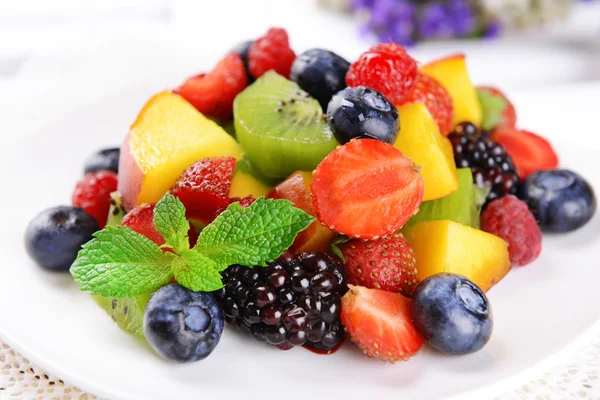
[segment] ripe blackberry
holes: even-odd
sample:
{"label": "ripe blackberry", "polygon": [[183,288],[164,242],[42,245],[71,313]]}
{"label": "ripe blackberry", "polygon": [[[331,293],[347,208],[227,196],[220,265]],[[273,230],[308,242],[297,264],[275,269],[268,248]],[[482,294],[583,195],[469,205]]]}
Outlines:
{"label": "ripe blackberry", "polygon": [[249,268],[237,265],[230,266],[222,272],[224,287],[216,295],[224,312],[226,321],[260,342],[266,342],[284,350],[301,345],[325,352],[333,351],[343,339],[343,328],[340,321],[341,297],[347,290],[347,284],[343,274],[343,265],[340,260],[326,254],[316,253],[302,253],[295,256],[286,254],[266,267],[257,267]]}
{"label": "ripe blackberry", "polygon": [[480,130],[470,122],[464,122],[457,125],[448,137],[452,143],[456,167],[461,168],[471,167],[474,182],[480,187],[487,186],[491,189],[487,199],[488,203],[505,195],[516,193],[517,187],[519,181],[513,161],[502,145],[494,141],[486,131]]}

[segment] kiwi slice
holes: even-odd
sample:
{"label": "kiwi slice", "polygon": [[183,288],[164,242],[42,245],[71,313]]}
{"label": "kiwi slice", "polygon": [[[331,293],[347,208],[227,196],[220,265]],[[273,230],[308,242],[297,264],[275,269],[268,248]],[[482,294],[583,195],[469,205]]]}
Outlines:
{"label": "kiwi slice", "polygon": [[143,318],[146,305],[150,297],[151,293],[146,293],[130,298],[121,298],[105,297],[97,295],[92,296],[99,305],[103,309],[108,313],[117,324],[121,328],[127,332],[144,339],[143,326]]}
{"label": "kiwi slice", "polygon": [[420,207],[419,212],[408,221],[406,226],[411,226],[417,223],[421,222],[441,220],[449,220],[478,229],[480,226],[480,214],[482,205],[489,191],[489,188],[480,188],[473,183],[471,168],[462,168],[457,170],[459,183],[459,188],[453,193],[445,197],[439,199],[423,202]]}
{"label": "kiwi slice", "polygon": [[279,75],[273,71],[269,71],[238,95],[234,102],[234,123],[237,139],[242,146],[250,162],[264,175],[269,178],[285,178],[297,170],[312,171],[326,155],[330,153],[337,145],[336,139],[329,128],[318,101],[312,98],[296,84]]}
{"label": "kiwi slice", "polygon": [[122,224],[122,220],[126,213],[124,206],[122,205],[120,196],[118,192],[112,192],[110,195],[110,205],[108,217],[106,226],[117,226]]}

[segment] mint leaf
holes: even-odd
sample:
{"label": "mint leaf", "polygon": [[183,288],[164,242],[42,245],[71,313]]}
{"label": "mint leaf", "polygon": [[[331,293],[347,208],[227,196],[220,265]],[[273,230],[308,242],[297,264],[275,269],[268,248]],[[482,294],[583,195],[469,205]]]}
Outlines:
{"label": "mint leaf", "polygon": [[170,253],[164,253],[154,242],[142,235],[128,228],[117,226],[106,228],[94,234],[94,239],[83,245],[70,269],[71,274],[82,290],[97,295],[117,297],[131,297],[157,289],[170,281],[173,275],[171,271],[171,264],[175,256]]}
{"label": "mint leaf", "polygon": [[193,291],[201,291],[208,292],[218,290],[223,286],[222,279],[215,262],[209,258],[195,251],[184,251],[181,256],[173,261],[173,272],[176,280],[183,286]]}
{"label": "mint leaf", "polygon": [[216,262],[221,270],[232,264],[239,264],[247,266],[259,265],[264,266],[282,254],[293,242],[297,234],[310,225],[316,219],[303,211],[294,207],[292,201],[284,200],[265,199],[261,196],[253,204],[246,208],[240,206],[237,202],[232,204],[201,232],[195,250]]}
{"label": "mint leaf", "polygon": [[186,209],[182,202],[177,198],[169,193],[166,193],[156,205],[154,212],[154,223],[158,232],[162,235],[165,240],[167,247],[171,247],[179,254],[184,251],[189,249],[188,230],[189,232],[189,223],[186,217]]}
{"label": "mint leaf", "polygon": [[343,261],[341,262],[345,262],[345,258],[340,248],[339,249],[339,245],[343,244],[351,240],[352,239],[344,235],[338,235],[333,238],[333,239],[330,244],[330,252],[334,253],[337,256]]}

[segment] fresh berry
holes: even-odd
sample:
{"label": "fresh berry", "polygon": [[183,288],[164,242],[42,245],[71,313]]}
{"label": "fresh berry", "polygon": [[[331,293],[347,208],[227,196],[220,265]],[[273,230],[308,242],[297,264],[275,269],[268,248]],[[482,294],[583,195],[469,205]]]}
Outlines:
{"label": "fresh berry", "polygon": [[401,228],[412,215],[416,213],[422,200],[424,189],[423,179],[418,170],[411,160],[394,147],[377,140],[369,139],[357,139],[335,149],[319,164],[313,174],[314,180],[311,186],[314,207],[318,220],[331,229],[351,237],[366,239],[372,239],[391,234]]}
{"label": "fresh berry", "polygon": [[238,202],[241,206],[245,208],[249,206],[253,203],[254,203],[255,199],[252,195],[248,195],[247,197],[241,198],[238,197],[230,198],[227,205],[222,207],[217,208],[214,213],[214,214],[208,222],[211,222],[224,211],[231,204],[235,202]]}
{"label": "fresh berry", "polygon": [[414,291],[412,305],[412,318],[417,329],[432,346],[441,352],[455,355],[472,353],[481,349],[488,341],[491,335],[493,327],[493,318],[490,304],[486,296],[478,286],[463,276],[449,273],[439,273],[428,278],[421,282]]}
{"label": "fresh berry", "polygon": [[474,182],[480,187],[489,187],[488,201],[492,201],[505,195],[516,193],[519,180],[511,157],[502,145],[493,140],[487,132],[480,130],[471,123],[464,122],[457,125],[454,130],[448,137],[452,143],[456,167],[461,168],[471,167]]}
{"label": "fresh berry", "polygon": [[92,239],[92,234],[100,229],[97,222],[81,208],[68,206],[59,206],[44,210],[35,216],[28,225],[25,232],[25,245],[27,253],[37,264],[46,269],[60,271],[68,271],[76,257],[82,245]]}
{"label": "fresh berry", "polygon": [[118,173],[119,160],[120,156],[120,148],[108,148],[99,151],[91,155],[86,159],[84,169],[84,175],[87,174],[103,170],[111,171],[115,173]]}
{"label": "fresh berry", "polygon": [[394,43],[378,44],[361,55],[358,60],[351,65],[346,76],[346,82],[349,87],[366,86],[379,92],[394,104],[400,104],[411,89],[414,82],[417,76],[417,63],[406,51],[402,46]]}
{"label": "fresh berry", "polygon": [[341,320],[350,337],[361,349],[368,356],[393,363],[400,360],[405,361],[418,352],[423,345],[424,339],[417,331],[412,321],[411,312],[411,300],[399,294],[381,290],[349,285],[349,291],[342,297],[342,305]]}
{"label": "fresh berry", "polygon": [[366,241],[355,239],[349,241],[340,246],[345,260],[344,269],[349,284],[359,285],[364,287],[384,290],[394,292],[398,292],[409,297],[418,283],[417,275],[416,262],[412,249],[401,233],[396,233],[391,236],[386,236],[376,240]]}
{"label": "fresh berry", "polygon": [[526,203],[520,200],[515,195],[507,195],[488,204],[481,217],[481,226],[482,230],[500,237],[508,243],[509,256],[512,265],[517,266],[522,266],[530,263],[536,259],[541,252],[542,244],[542,235],[539,227],[536,222],[535,218],[529,209]]}
{"label": "fresh berry", "polygon": [[532,173],[542,170],[555,169],[558,165],[558,158],[549,142],[534,133],[523,130],[519,130],[508,127],[499,127],[492,134],[492,138],[503,146],[511,157],[514,163],[520,179],[524,179]]}
{"label": "fresh berry", "polygon": [[221,157],[217,158],[208,158],[197,162],[184,171],[171,189],[171,193],[180,199],[185,206],[188,218],[198,219],[205,222],[211,221],[214,217],[215,213],[219,208],[226,207],[229,203],[229,194],[236,161],[233,157]]}
{"label": "fresh berry", "polygon": [[438,125],[441,134],[446,136],[452,131],[453,125],[454,111],[452,99],[447,91],[438,81],[431,77],[422,73],[418,73],[413,85],[411,89],[403,100],[402,104],[409,103],[423,103],[427,108]]}
{"label": "fresh berry", "polygon": [[256,40],[252,45],[248,53],[249,61],[249,69],[253,78],[258,78],[268,71],[273,70],[284,77],[289,78],[292,65],[296,57],[295,53],[290,47],[287,32],[281,28],[270,28],[264,36]]}
{"label": "fresh berry", "polygon": [[168,360],[180,362],[187,362],[200,360],[209,356],[219,343],[224,326],[223,314],[217,302],[212,294],[203,292],[194,292],[174,282],[161,288],[154,293],[147,304],[144,315],[144,334],[151,347],[162,357]]}
{"label": "fresh berry", "polygon": [[398,116],[398,110],[382,95],[374,90],[362,87],[347,88],[334,95],[327,108],[327,118],[329,126],[340,144],[344,144],[353,139],[366,138],[376,139],[394,145],[400,128],[400,122]]}
{"label": "fresh berry", "polygon": [[326,112],[328,104],[333,95],[346,87],[345,77],[350,65],[348,61],[333,52],[321,49],[312,49],[301,54],[297,57],[292,65],[291,74],[291,80],[297,83],[301,88],[307,92],[314,98],[318,100],[324,112]]}
{"label": "fresh berry", "polygon": [[107,220],[110,207],[110,194],[117,190],[118,178],[114,172],[102,170],[85,175],[76,185],[75,189],[72,196],[72,204],[77,207],[81,207],[96,220],[101,230],[105,227]]}
{"label": "fresh berry", "polygon": [[597,201],[592,187],[585,179],[578,174],[569,170],[562,170],[541,171],[530,175],[523,184],[520,195],[529,207],[543,231],[554,232],[568,232],[578,229],[590,221],[596,210]]}
{"label": "fresh berry", "polygon": [[225,287],[219,291],[217,296],[228,322],[237,326],[240,331],[250,335],[259,342],[265,342],[283,349],[303,345],[321,351],[327,352],[335,350],[339,345],[343,337],[343,329],[340,322],[341,297],[347,290],[341,261],[326,254],[316,253],[304,253],[294,256],[287,253],[266,267],[249,268],[235,265],[228,268],[222,273]]}
{"label": "fresh berry", "polygon": [[490,131],[498,127],[503,126],[514,128],[516,127],[516,111],[513,105],[503,92],[496,88],[485,86],[479,86],[477,89],[477,94],[481,108],[483,113],[481,125],[482,128]]}
{"label": "fresh berry", "polygon": [[234,47],[231,51],[238,54],[241,58],[247,75],[248,84],[253,83],[254,79],[250,73],[249,68],[249,51],[254,42],[253,40],[248,40],[250,41],[245,41],[240,43]]}
{"label": "fresh berry", "polygon": [[231,52],[220,61],[211,72],[198,75],[190,78],[173,91],[183,97],[205,116],[219,120],[224,121],[231,119],[233,114],[233,102],[236,96],[247,86],[248,82],[243,62],[241,58],[238,54]]}
{"label": "fresh berry", "polygon": [[143,235],[151,240],[160,246],[166,243],[163,237],[156,228],[154,222],[154,213],[155,205],[146,205],[138,206],[123,217],[122,225],[131,229]]}

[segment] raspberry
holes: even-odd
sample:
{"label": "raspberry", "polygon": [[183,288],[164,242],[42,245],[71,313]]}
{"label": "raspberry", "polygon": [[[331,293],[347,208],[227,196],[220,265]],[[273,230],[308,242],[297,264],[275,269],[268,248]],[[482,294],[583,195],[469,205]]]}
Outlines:
{"label": "raspberry", "polygon": [[412,103],[423,102],[435,120],[439,127],[441,135],[447,136],[452,130],[453,126],[454,108],[452,99],[446,89],[435,79],[424,74],[418,73],[412,88],[403,100],[403,103]]}
{"label": "raspberry", "polygon": [[283,350],[302,345],[324,352],[331,352],[339,346],[344,335],[340,320],[341,304],[341,297],[348,289],[343,273],[343,267],[339,259],[320,253],[302,253],[296,256],[287,253],[266,267],[249,268],[236,265],[230,266],[222,273],[224,288],[217,292],[217,298],[221,305],[228,323],[236,326],[242,332],[250,335],[259,342],[266,342]]}
{"label": "raspberry", "polygon": [[249,68],[250,72],[254,78],[258,78],[268,71],[273,70],[284,77],[289,78],[292,64],[296,57],[295,53],[290,47],[287,32],[281,28],[271,28],[264,36],[256,40],[251,46],[248,54],[249,60]]}
{"label": "raspberry", "polygon": [[365,86],[375,90],[385,96],[388,100],[394,104],[400,104],[412,87],[417,75],[417,63],[406,51],[403,46],[393,43],[376,45],[360,56],[358,60],[351,65],[346,77],[346,82],[349,87]]}
{"label": "raspberry", "polygon": [[488,204],[481,217],[481,224],[482,230],[500,237],[508,243],[510,260],[512,265],[519,266],[523,266],[532,262],[538,257],[541,251],[542,241],[542,235],[539,227],[532,213],[528,208],[527,204],[513,195],[507,195]]}
{"label": "raspberry", "polygon": [[110,207],[110,194],[117,190],[117,184],[118,180],[117,176],[114,172],[105,170],[87,174],[77,183],[72,196],[72,204],[83,209],[95,219],[101,230],[105,227],[107,220]]}

